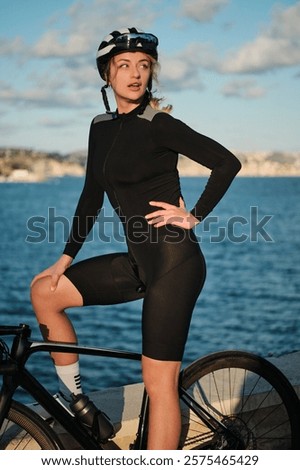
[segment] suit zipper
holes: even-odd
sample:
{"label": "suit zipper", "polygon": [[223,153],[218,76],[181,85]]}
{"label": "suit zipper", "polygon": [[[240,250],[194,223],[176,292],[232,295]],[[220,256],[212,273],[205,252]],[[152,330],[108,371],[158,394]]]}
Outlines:
{"label": "suit zipper", "polygon": [[121,119],[120,122],[119,128],[115,137],[110,148],[107,153],[104,161],[103,168],[103,173],[104,177],[106,180],[108,185],[111,189],[112,190],[120,212],[120,214],[122,214],[120,204],[116,194],[115,190],[112,185],[108,176],[106,173],[106,168],[108,159],[118,139],[123,127],[123,122]]}

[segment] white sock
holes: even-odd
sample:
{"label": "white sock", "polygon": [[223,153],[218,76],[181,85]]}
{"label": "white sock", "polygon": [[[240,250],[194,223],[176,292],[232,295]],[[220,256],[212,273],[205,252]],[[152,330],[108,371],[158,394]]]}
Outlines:
{"label": "white sock", "polygon": [[71,394],[78,394],[82,393],[81,382],[79,367],[79,361],[72,364],[63,366],[54,365],[56,370],[59,382],[59,390],[66,399],[70,399]]}

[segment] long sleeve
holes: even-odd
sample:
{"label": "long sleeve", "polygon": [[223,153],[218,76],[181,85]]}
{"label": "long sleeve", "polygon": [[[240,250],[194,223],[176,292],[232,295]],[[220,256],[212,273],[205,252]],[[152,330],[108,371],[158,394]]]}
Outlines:
{"label": "long sleeve", "polygon": [[104,191],[99,183],[95,179],[93,172],[93,168],[94,148],[92,134],[92,129],[91,127],[89,138],[88,155],[85,180],[82,192],[77,205],[73,220],[72,226],[69,237],[64,250],[64,253],[74,258],[77,254],[92,228],[97,218],[103,203],[104,195]]}
{"label": "long sleeve", "polygon": [[153,120],[156,138],[160,145],[167,147],[187,157],[212,170],[205,188],[191,212],[198,220],[202,221],[213,209],[221,199],[229,187],[232,181],[241,168],[241,164],[237,158],[228,150],[216,141],[195,131],[182,122],[165,113],[159,113]]}

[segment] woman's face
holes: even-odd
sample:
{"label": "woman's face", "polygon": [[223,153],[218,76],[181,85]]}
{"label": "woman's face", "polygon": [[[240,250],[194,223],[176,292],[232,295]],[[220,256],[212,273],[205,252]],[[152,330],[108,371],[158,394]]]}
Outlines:
{"label": "woman's face", "polygon": [[132,103],[136,105],[140,103],[146,91],[151,74],[151,60],[144,52],[125,52],[113,57],[110,64],[109,78],[109,82],[114,92],[118,108],[126,103]]}

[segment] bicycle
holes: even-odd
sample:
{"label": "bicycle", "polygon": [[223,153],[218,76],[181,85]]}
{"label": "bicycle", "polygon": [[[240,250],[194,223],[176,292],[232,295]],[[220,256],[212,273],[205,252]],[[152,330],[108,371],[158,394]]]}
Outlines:
{"label": "bicycle", "polygon": [[[182,429],[179,449],[187,450],[204,449],[300,449],[300,402],[291,384],[280,370],[267,360],[251,353],[239,351],[226,351],[211,354],[198,359],[180,372],[179,391],[182,407]],[[32,340],[30,326],[21,324],[17,326],[0,326],[0,336],[12,335],[12,343],[10,348],[4,340],[0,340],[0,374],[4,377],[0,394],[0,449],[24,449],[28,448],[60,450],[65,448],[63,442],[53,426],[53,422],[57,423],[75,440],[79,449],[107,449],[107,444],[97,441],[94,435],[61,405],[26,368],[26,363],[31,355],[41,351],[56,352],[75,352],[80,354],[141,361],[141,354],[134,352]],[[148,397],[144,390],[135,439],[129,449],[146,449],[148,420]],[[52,421],[44,420],[27,406],[14,400],[14,394],[18,388],[25,390],[51,415]]]}

